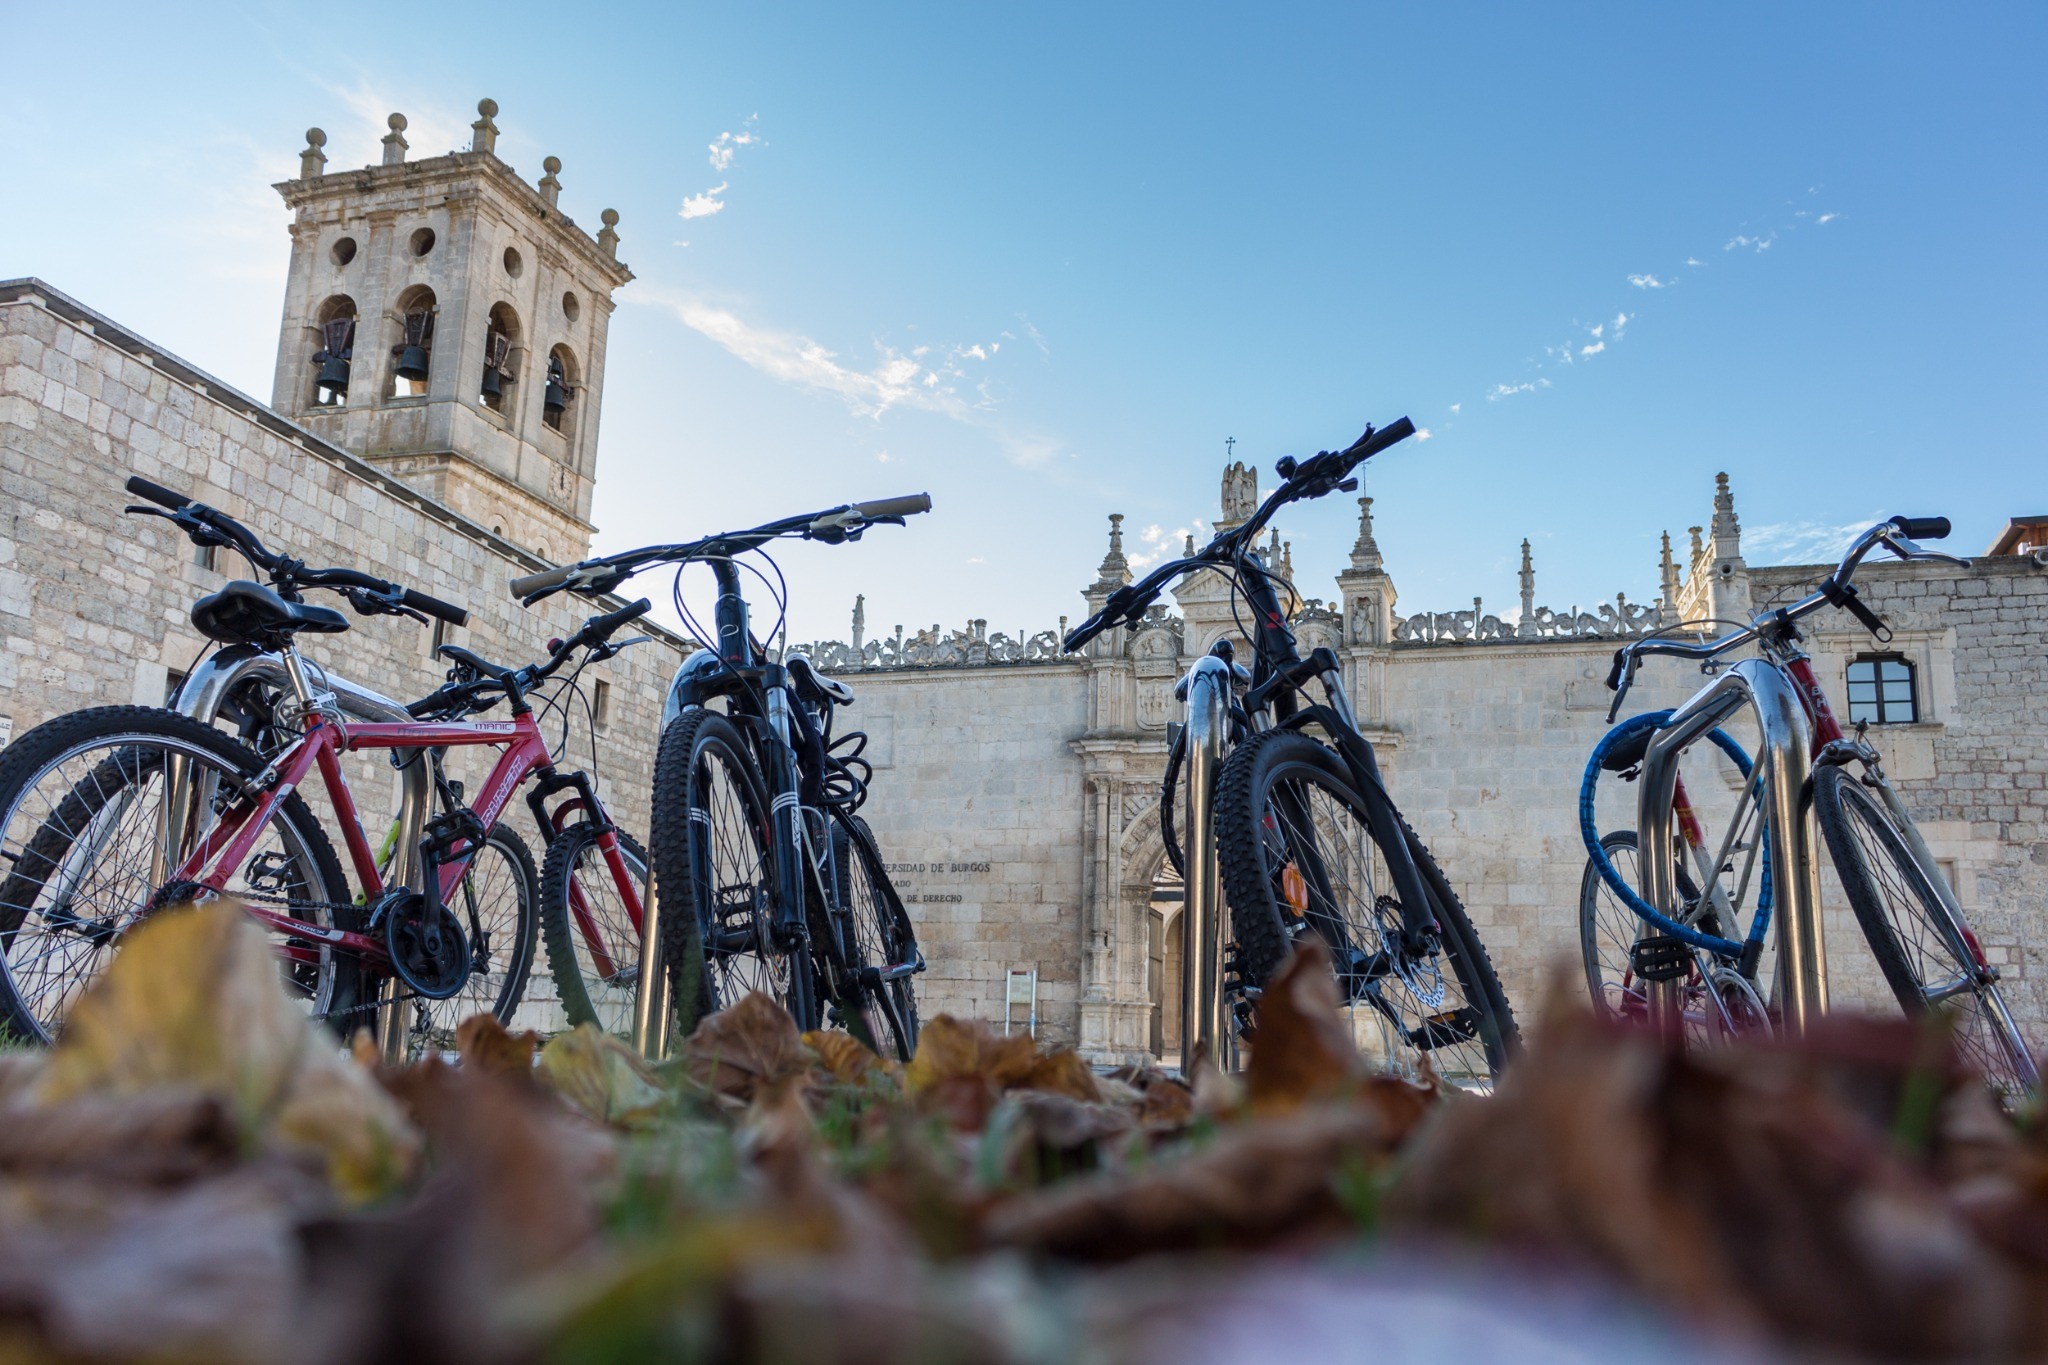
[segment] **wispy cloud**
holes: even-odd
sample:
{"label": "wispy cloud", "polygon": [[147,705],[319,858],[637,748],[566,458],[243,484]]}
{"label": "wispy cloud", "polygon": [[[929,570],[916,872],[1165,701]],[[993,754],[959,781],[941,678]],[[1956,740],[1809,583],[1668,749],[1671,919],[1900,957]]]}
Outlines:
{"label": "wispy cloud", "polygon": [[1496,384],[1486,395],[1488,402],[1494,402],[1519,394],[1533,392],[1551,387],[1551,381],[1546,377],[1511,385],[1507,384]]}
{"label": "wispy cloud", "polygon": [[1751,249],[1758,253],[1768,251],[1777,238],[1777,231],[1772,231],[1767,234],[1757,236],[1738,234],[1727,241],[1722,250],[1731,251],[1742,249]]}
{"label": "wispy cloud", "polygon": [[1169,530],[1158,524],[1149,525],[1134,534],[1135,543],[1126,550],[1126,558],[1133,569],[1144,569],[1182,552],[1190,535],[1199,545],[1208,536],[1209,526],[1203,519],[1193,517],[1187,525]]}
{"label": "wispy cloud", "polygon": [[715,172],[723,173],[729,169],[738,153],[739,149],[757,144],[762,140],[754,129],[759,117],[757,113],[747,119],[738,133],[727,131],[721,133],[718,139],[709,145],[709,163]]}
{"label": "wispy cloud", "polygon": [[1666,287],[1668,282],[1660,279],[1653,274],[1632,274],[1627,277],[1629,284],[1640,289],[1660,289]]}
{"label": "wispy cloud", "polygon": [[1840,217],[1840,214],[1836,212],[1824,212],[1815,221],[1817,225],[1823,225]]}
{"label": "wispy cloud", "polygon": [[1837,559],[1855,537],[1879,519],[1880,513],[1873,512],[1859,520],[1838,524],[1810,520],[1773,523],[1744,528],[1742,537],[1745,560],[1760,565],[1819,563]]}
{"label": "wispy cloud", "polygon": [[1688,256],[1683,264],[1688,267],[1704,267],[1707,263],[1692,256]]}
{"label": "wispy cloud", "polygon": [[1425,441],[1432,439],[1434,434],[1429,428],[1425,427],[1416,429],[1415,438],[1418,442]]}
{"label": "wispy cloud", "polygon": [[711,216],[723,211],[727,205],[719,196],[726,192],[730,182],[721,182],[720,184],[700,193],[686,197],[683,201],[679,213],[680,217],[687,220]]}
{"label": "wispy cloud", "polygon": [[1579,352],[1581,358],[1590,357],[1605,351],[1607,347],[1605,340],[1582,346]]}
{"label": "wispy cloud", "polygon": [[403,133],[409,147],[408,159],[417,160],[468,147],[473,116],[437,101],[401,95],[365,78],[346,85],[322,81],[323,88],[342,103],[351,120],[347,127],[329,130],[329,171],[357,162],[370,166],[382,162],[381,139],[389,132],[388,119],[393,112],[403,113],[408,123]]}

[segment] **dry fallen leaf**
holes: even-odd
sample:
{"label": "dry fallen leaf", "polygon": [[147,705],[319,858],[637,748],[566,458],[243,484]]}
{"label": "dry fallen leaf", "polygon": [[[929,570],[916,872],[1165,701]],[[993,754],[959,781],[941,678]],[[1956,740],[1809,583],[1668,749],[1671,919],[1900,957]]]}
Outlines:
{"label": "dry fallen leaf", "polygon": [[1342,1016],[1341,999],[1328,950],[1314,937],[1305,938],[1266,987],[1256,1007],[1256,1030],[1245,1077],[1253,1109],[1266,1112],[1281,1111],[1339,1093],[1349,1086],[1358,1068],[1358,1054]]}
{"label": "dry fallen leaf", "polygon": [[890,1064],[848,1032],[837,1030],[812,1030],[802,1034],[801,1041],[816,1054],[819,1063],[834,1080],[851,1085],[864,1085],[878,1077],[892,1074]]}
{"label": "dry fallen leaf", "polygon": [[458,1056],[465,1067],[531,1078],[536,1051],[543,1045],[540,1034],[530,1030],[513,1035],[493,1014],[473,1015],[459,1024],[456,1031]]}
{"label": "dry fallen leaf", "polygon": [[1028,1034],[998,1035],[984,1023],[940,1015],[922,1026],[916,1051],[905,1072],[906,1091],[928,1112],[943,1114],[954,1127],[964,1131],[980,1131],[1000,1093],[1030,1076],[1039,1063],[1035,1044]]}
{"label": "dry fallen leaf", "polygon": [[625,1127],[648,1125],[670,1107],[672,1099],[643,1058],[615,1037],[587,1022],[570,1031],[550,1039],[541,1051],[536,1074],[540,1080],[580,1112],[600,1122]]}
{"label": "dry fallen leaf", "polygon": [[793,1018],[764,992],[752,991],[730,1008],[703,1019],[677,1052],[684,1076],[715,1094],[744,1103],[752,1099],[757,1089],[806,1073],[815,1056],[805,1048]]}

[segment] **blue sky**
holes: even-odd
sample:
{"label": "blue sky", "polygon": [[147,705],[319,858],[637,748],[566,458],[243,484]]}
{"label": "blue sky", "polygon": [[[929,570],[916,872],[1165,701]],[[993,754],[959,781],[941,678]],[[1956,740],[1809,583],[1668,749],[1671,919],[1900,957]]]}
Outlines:
{"label": "blue sky", "polygon": [[[375,161],[385,112],[406,112],[416,157],[462,145],[479,96],[500,102],[501,154],[532,179],[544,154],[562,156],[563,208],[585,224],[615,206],[633,282],[613,319],[595,520],[609,549],[726,528],[850,499],[929,489],[936,513],[852,547],[789,550],[796,634],[838,632],[861,590],[871,631],[987,618],[991,631],[1050,628],[1101,560],[1106,512],[1127,513],[1133,550],[1214,514],[1225,437],[1265,469],[1407,412],[1430,432],[1372,470],[1380,537],[1406,611],[1513,603],[1519,541],[1534,541],[1542,603],[1654,594],[1657,532],[1706,520],[1715,470],[1732,473],[1754,561],[1812,559],[1842,529],[1891,511],[1950,514],[1962,548],[1981,550],[2007,515],[2048,508],[2041,433],[2048,308],[2042,225],[2048,204],[2048,10],[2038,5],[1413,6],[630,6],[433,6],[48,6],[3,0],[14,63],[0,98],[0,275],[36,274],[258,396],[267,395],[288,239],[271,182],[293,174],[304,128],[326,128],[331,169]],[[1355,532],[1355,507],[1338,497],[1285,518],[1305,592],[1325,596]]]}

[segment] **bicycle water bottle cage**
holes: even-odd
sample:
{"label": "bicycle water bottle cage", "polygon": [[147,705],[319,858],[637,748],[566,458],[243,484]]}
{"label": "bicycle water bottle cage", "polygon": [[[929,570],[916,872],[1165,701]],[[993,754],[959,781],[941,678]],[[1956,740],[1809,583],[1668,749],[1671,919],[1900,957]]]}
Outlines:
{"label": "bicycle water bottle cage", "polygon": [[1660,935],[1642,937],[1634,944],[1631,955],[1633,972],[1642,980],[1659,983],[1677,980],[1685,976],[1692,964],[1692,948],[1676,938]]}

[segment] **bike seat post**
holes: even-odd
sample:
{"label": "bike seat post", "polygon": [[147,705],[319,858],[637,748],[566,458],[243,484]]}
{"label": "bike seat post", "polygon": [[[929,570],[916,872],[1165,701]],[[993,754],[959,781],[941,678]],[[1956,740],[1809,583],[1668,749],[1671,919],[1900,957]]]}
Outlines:
{"label": "bike seat post", "polygon": [[1228,734],[1232,670],[1228,661],[1213,654],[1198,659],[1187,676],[1187,778],[1188,820],[1185,899],[1182,916],[1182,1073],[1192,1079],[1192,1064],[1198,1047],[1222,1070],[1230,1070],[1227,1009],[1223,991],[1223,898],[1220,882],[1220,861],[1214,826],[1214,789]]}

